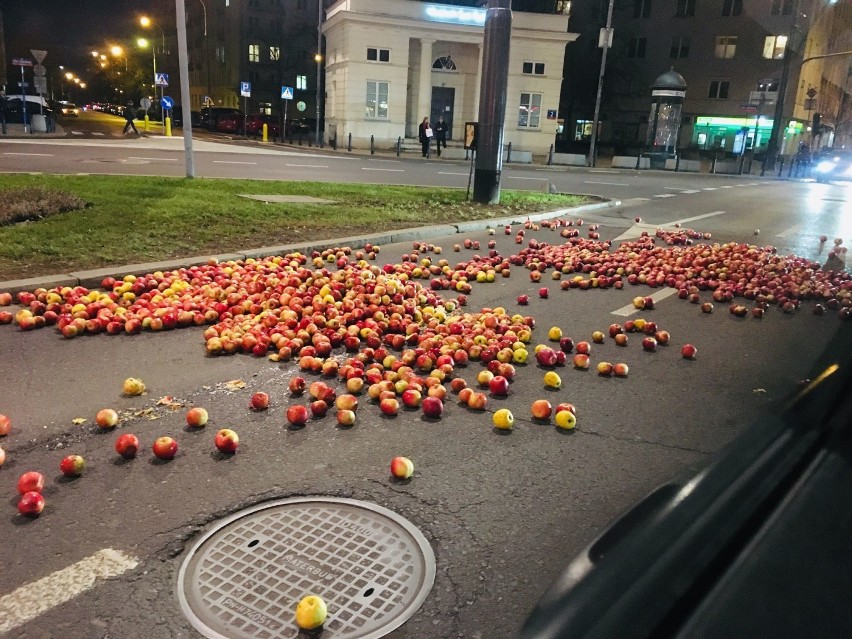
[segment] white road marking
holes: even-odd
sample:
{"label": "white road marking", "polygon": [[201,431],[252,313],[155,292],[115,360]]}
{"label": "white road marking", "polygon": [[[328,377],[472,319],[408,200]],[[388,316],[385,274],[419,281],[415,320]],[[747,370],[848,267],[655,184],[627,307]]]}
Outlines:
{"label": "white road marking", "polygon": [[682,188],[680,187],[672,187],[664,186],[663,188],[667,190],[671,190],[675,191],[682,192]]}
{"label": "white road marking", "polygon": [[530,177],[514,176],[506,176],[512,179],[522,180],[543,181],[549,181],[545,178]]}
{"label": "white road marking", "polygon": [[142,157],[128,156],[128,159],[133,160],[161,161],[166,162],[170,161],[175,162],[179,160],[173,158],[166,158],[146,157]]}
{"label": "white road marking", "polygon": [[593,169],[589,169],[590,174],[591,173],[602,173],[617,174],[620,172],[615,170]]}
{"label": "white road marking", "polygon": [[300,164],[295,164],[285,163],[285,166],[292,167],[316,168],[328,168],[328,165],[322,165]]}
{"label": "white road marking", "polygon": [[235,161],[224,161],[214,160],[214,163],[232,164],[249,165],[255,165],[258,163],[257,162]]}
{"label": "white road marking", "polygon": [[75,135],[80,136],[84,135],[84,133],[80,131],[71,131],[72,135]]}
{"label": "white road marking", "polygon": [[782,238],[786,238],[797,233],[801,229],[802,225],[796,225],[776,235],[776,237]]}
{"label": "white road marking", "polygon": [[720,215],[725,214],[725,211],[715,211],[712,212],[696,216],[673,221],[664,226],[668,226],[680,223],[681,224],[716,216]]}
{"label": "white road marking", "polygon": [[652,197],[659,198],[667,198],[676,197],[676,194],[665,193],[663,194],[657,194]]}
{"label": "white road marking", "polygon": [[698,190],[688,189],[690,190],[684,190],[680,192],[683,194],[694,194],[699,192],[699,190]]}
{"label": "white road marking", "polygon": [[394,169],[378,168],[366,167],[362,167],[362,170],[369,171],[373,171],[396,172],[403,172],[406,170],[402,169]]}
{"label": "white road marking", "polygon": [[703,187],[702,190],[707,191],[713,191],[717,190],[717,187]]}
{"label": "white road marking", "polygon": [[396,163],[400,163],[401,161],[400,160],[386,159],[372,158],[368,158],[368,161],[375,162]]}
{"label": "white road marking", "polygon": [[95,136],[103,136],[106,135],[102,132],[92,132],[92,135]]}
{"label": "white road marking", "polygon": [[15,156],[27,156],[48,157],[54,157],[54,154],[36,153],[14,152],[4,152],[4,155]]}
{"label": "white road marking", "polygon": [[441,175],[450,175],[463,176],[467,176],[470,174],[466,172],[443,172],[439,171],[438,174]]}
{"label": "white road marking", "polygon": [[623,187],[631,186],[627,183],[615,183],[602,181],[598,181],[584,180],[584,183],[589,184],[609,185],[612,186],[625,186]]}
{"label": "white road marking", "polygon": [[[677,289],[673,288],[665,288],[655,292],[650,296],[654,301],[656,303],[677,293]],[[627,317],[633,314],[640,312],[640,309],[638,309],[631,303],[612,312],[613,315],[615,315]]]}
{"label": "white road marking", "polygon": [[0,597],[0,634],[8,632],[35,618],[51,609],[68,601],[96,586],[99,579],[106,579],[118,576],[136,567],[139,563],[137,559],[117,550],[107,548],[47,576],[25,585],[6,595]]}
{"label": "white road marking", "polygon": [[724,185],[719,188],[726,189],[734,188],[734,185]]}

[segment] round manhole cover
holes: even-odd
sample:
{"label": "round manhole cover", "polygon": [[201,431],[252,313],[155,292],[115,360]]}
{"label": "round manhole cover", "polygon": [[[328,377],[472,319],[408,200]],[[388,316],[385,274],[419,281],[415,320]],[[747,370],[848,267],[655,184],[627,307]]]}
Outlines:
{"label": "round manhole cover", "polygon": [[265,503],[231,515],[206,534],[192,548],[179,570],[177,591],[182,610],[197,630],[210,639],[286,639],[300,635],[293,618],[298,600],[311,593],[325,599],[329,612],[322,635],[323,639],[372,639],[385,636],[412,616],[426,598],[435,580],[435,561],[433,551],[422,533],[411,523],[390,510],[365,502],[340,498],[293,498]]}

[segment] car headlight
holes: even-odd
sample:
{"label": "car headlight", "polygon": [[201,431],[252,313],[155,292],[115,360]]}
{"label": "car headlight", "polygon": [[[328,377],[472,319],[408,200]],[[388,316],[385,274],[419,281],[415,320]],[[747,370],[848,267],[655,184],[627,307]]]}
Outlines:
{"label": "car headlight", "polygon": [[815,168],[816,172],[825,173],[832,171],[836,167],[835,163],[828,161],[821,161]]}

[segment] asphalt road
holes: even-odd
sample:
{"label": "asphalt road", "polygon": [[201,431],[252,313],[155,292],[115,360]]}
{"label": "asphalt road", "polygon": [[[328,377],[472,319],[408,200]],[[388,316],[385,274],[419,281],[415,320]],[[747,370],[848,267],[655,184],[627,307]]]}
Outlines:
{"label": "asphalt road", "polygon": [[[381,504],[405,516],[424,532],[437,556],[437,578],[430,596],[415,617],[390,636],[408,639],[448,637],[510,638],[559,570],[618,514],[661,482],[699,466],[800,384],[814,358],[840,324],[833,315],[767,313],[763,320],[735,318],[721,308],[711,315],[671,295],[641,314],[672,333],[672,345],[646,354],[634,338],[624,350],[609,341],[593,348],[593,358],[629,363],[629,378],[617,379],[564,368],[562,390],[545,392],[537,365],[521,367],[508,400],[491,399],[486,413],[474,413],[450,400],[441,421],[428,422],[411,412],[389,420],[363,400],[354,429],[339,430],[330,416],[296,432],[286,428],[287,385],[296,367],[247,356],[206,358],[199,328],[119,337],[97,336],[67,341],[49,329],[26,333],[0,326],[0,411],[13,419],[14,432],[1,441],[9,456],[0,473],[0,494],[6,495],[0,538],[0,610],[47,610],[9,630],[9,637],[196,637],[177,607],[173,584],[184,550],[211,522],[239,508],[271,498],[298,495],[349,496]],[[851,238],[852,220],[847,186],[685,175],[552,171],[512,167],[505,172],[527,186],[542,174],[564,191],[580,190],[623,199],[626,205],[585,218],[586,224],[600,223],[602,238],[627,238],[676,222],[713,234],[713,241],[757,242],[815,259],[826,257],[818,236]],[[627,318],[618,314],[642,288],[561,291],[549,278],[550,299],[539,299],[524,270],[515,268],[512,277],[474,286],[468,307],[501,306],[536,317],[533,343],[545,342],[548,327],[559,326],[578,341]],[[341,159],[327,154],[233,149],[198,152],[199,174],[214,176],[224,158],[259,162],[255,165],[229,165],[235,175],[266,171],[302,180],[297,163],[329,164],[315,174],[331,179],[462,185],[436,162]],[[111,171],[182,174],[175,162],[126,163],[121,157],[180,157],[180,150],[138,151],[145,140],[133,141],[138,147],[17,143],[15,152],[47,152],[48,156],[14,156],[17,170],[78,171],[85,158],[102,157]],[[138,560],[136,567],[53,608],[32,584],[108,547]],[[101,434],[91,425],[96,410],[108,406],[141,414],[124,419],[116,432],[136,432],[146,449],[159,434],[173,434],[182,446],[178,458],[167,464],[152,464],[147,453],[131,463],[118,463],[112,446],[117,433]],[[20,472],[33,469],[46,473],[48,508],[37,521],[17,516],[15,483]],[[530,419],[529,406],[538,397],[577,404],[578,428],[567,434]],[[480,231],[428,240],[443,247],[447,260],[468,259],[473,251],[452,252],[461,239],[496,240],[500,253],[515,253],[514,237]],[[242,449],[230,460],[211,454],[213,433],[220,427],[236,428]],[[69,482],[58,477],[58,460],[73,451],[90,462],[84,477]],[[388,463],[394,455],[409,455],[417,468],[412,482],[400,485],[389,480]],[[492,431],[490,411],[509,406],[518,418],[514,432],[505,437]],[[212,421],[202,432],[187,432],[183,414],[191,404],[207,407]],[[143,378],[149,393],[136,399],[121,397],[121,381],[130,375]],[[255,389],[270,393],[273,406],[265,413],[249,412],[246,402]],[[381,262],[396,262],[411,246],[383,246]],[[699,347],[697,361],[682,360],[678,350],[687,341]],[[459,372],[471,384],[481,366],[472,363]],[[514,301],[523,292],[531,293],[531,305],[520,309]],[[543,230],[527,235],[556,243],[554,232]],[[393,176],[365,169],[381,166],[400,168]],[[182,406],[173,410],[156,402],[166,395]],[[243,389],[227,390],[225,381],[244,380]]]}

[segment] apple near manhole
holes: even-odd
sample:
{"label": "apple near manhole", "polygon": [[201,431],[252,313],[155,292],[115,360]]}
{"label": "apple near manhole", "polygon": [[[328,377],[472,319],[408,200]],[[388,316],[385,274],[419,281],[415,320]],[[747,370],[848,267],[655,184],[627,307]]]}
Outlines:
{"label": "apple near manhole", "polygon": [[690,344],[685,344],[681,350],[682,357],[686,359],[696,359],[697,349],[694,345]]}
{"label": "apple near manhole", "polygon": [[45,506],[45,502],[44,497],[38,492],[34,491],[30,491],[23,494],[19,500],[17,505],[19,513],[25,516],[32,517],[37,517],[43,510]]}
{"label": "apple near manhole", "polygon": [[60,472],[67,477],[79,477],[85,469],[86,464],[84,458],[78,455],[72,455],[64,456],[60,463]]}
{"label": "apple near manhole", "polygon": [[390,467],[392,476],[398,479],[408,479],[413,475],[414,467],[413,463],[408,457],[399,456],[392,459]]}
{"label": "apple near manhole", "polygon": [[164,460],[170,460],[174,458],[178,449],[178,444],[172,437],[166,436],[162,436],[156,439],[152,447],[153,454],[159,459]]}
{"label": "apple near manhole", "polygon": [[303,426],[307,423],[309,416],[308,409],[302,405],[292,405],[287,408],[286,417],[289,423],[293,426],[299,427]]}
{"label": "apple near manhole", "polygon": [[11,429],[11,421],[9,417],[5,415],[0,414],[0,436],[4,436],[8,435]]}
{"label": "apple near manhole", "polygon": [[139,439],[134,434],[126,433],[119,436],[116,440],[115,445],[115,449],[118,454],[125,459],[131,459],[136,456],[140,447]]}
{"label": "apple near manhole", "polygon": [[321,597],[314,595],[308,595],[300,600],[296,608],[295,618],[296,624],[301,630],[312,631],[321,627],[327,618],[327,605]]}
{"label": "apple near manhole", "polygon": [[250,408],[257,411],[265,410],[268,408],[270,399],[268,394],[264,392],[255,392],[250,399]]}
{"label": "apple near manhole", "polygon": [[228,454],[232,454],[237,451],[239,444],[239,437],[237,433],[231,429],[220,429],[216,434],[214,440],[214,444],[218,451]]}
{"label": "apple near manhole", "polygon": [[40,493],[44,487],[44,477],[41,473],[34,471],[29,471],[22,474],[18,479],[17,488],[18,492],[22,495],[29,492],[36,492]]}
{"label": "apple near manhole", "polygon": [[186,422],[189,427],[196,428],[204,427],[208,422],[209,417],[206,409],[199,407],[193,407],[186,413]]}
{"label": "apple near manhole", "polygon": [[116,426],[119,417],[116,411],[110,408],[100,409],[96,415],[95,421],[98,427],[102,429],[110,429]]}

